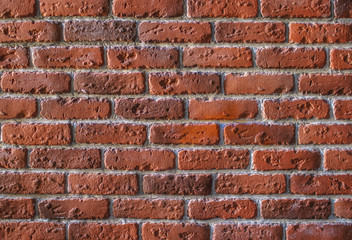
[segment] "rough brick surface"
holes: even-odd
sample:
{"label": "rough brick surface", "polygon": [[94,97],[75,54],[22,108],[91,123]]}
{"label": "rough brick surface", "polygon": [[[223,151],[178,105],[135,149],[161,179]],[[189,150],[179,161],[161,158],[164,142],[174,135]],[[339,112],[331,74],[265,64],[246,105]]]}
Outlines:
{"label": "rough brick surface", "polygon": [[351,224],[345,224],[333,223],[331,224],[302,224],[288,225],[287,228],[286,235],[288,240],[303,239],[308,239],[317,240],[322,239],[326,240],[343,239],[347,239],[351,236],[352,226]]}
{"label": "rough brick surface", "polygon": [[19,148],[18,149],[14,148],[1,148],[0,151],[0,168],[10,168],[8,169],[15,168],[23,168],[26,166],[27,158],[27,149]]}
{"label": "rough brick surface", "polygon": [[334,149],[329,149],[325,151],[324,156],[325,160],[324,162],[324,166],[326,169],[333,170],[351,170],[352,168],[352,150],[348,150],[340,149],[342,150]]}
{"label": "rough brick surface", "polygon": [[299,91],[306,94],[334,95],[352,95],[352,74],[340,75],[336,74],[332,75],[326,74],[307,74],[300,76],[299,85]]}
{"label": "rough brick surface", "polygon": [[334,9],[335,17],[342,18],[352,18],[352,5],[350,1],[348,0],[334,0]]}
{"label": "rough brick surface", "polygon": [[278,240],[282,239],[283,234],[283,230],[281,225],[275,224],[266,225],[252,224],[216,224],[214,228],[213,239],[216,240],[231,239],[234,235],[240,239],[251,239],[255,238],[259,236],[265,239],[269,239]]}
{"label": "rough brick surface", "polygon": [[10,1],[6,0],[0,0],[0,18],[16,18],[27,17],[31,17],[35,15],[36,5],[36,1],[34,0],[14,0]]}
{"label": "rough brick surface", "polygon": [[352,201],[349,199],[339,199],[335,202],[334,207],[334,215],[341,218],[346,218],[351,219],[352,217]]}
{"label": "rough brick surface", "polygon": [[22,68],[26,68],[29,66],[28,51],[26,48],[20,47],[12,48],[14,47],[0,47],[0,69],[9,69]]}
{"label": "rough brick surface", "polygon": [[0,98],[0,119],[6,119],[27,118],[32,118],[36,116],[37,112],[37,107],[35,99],[25,98]]}
{"label": "rough brick surface", "polygon": [[45,17],[54,16],[106,16],[108,13],[109,5],[108,7],[109,0],[40,0],[40,10],[41,14]]}
{"label": "rough brick surface", "polygon": [[145,223],[142,227],[142,238],[145,239],[155,240],[162,239],[181,239],[184,237],[191,239],[209,239],[210,235],[210,229],[208,225],[204,224],[199,224],[189,223],[185,224],[179,223]]}
{"label": "rough brick surface", "polygon": [[34,205],[35,203],[34,199],[0,199],[0,218],[7,219],[26,219],[33,218],[35,213]]}
{"label": "rough brick surface", "polygon": [[352,54],[352,49],[334,49],[330,51],[330,65],[331,69],[338,70],[345,70],[352,69],[352,60],[351,62]]}
{"label": "rough brick surface", "polygon": [[306,125],[300,125],[298,132],[298,140],[299,144],[352,144],[352,124],[337,125],[339,124],[331,125],[316,124],[312,125],[308,124]]}

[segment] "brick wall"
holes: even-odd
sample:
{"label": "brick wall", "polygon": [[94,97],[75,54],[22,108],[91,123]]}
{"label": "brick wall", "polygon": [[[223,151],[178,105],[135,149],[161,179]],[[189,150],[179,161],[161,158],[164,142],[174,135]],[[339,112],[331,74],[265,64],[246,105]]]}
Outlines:
{"label": "brick wall", "polygon": [[1,81],[0,106],[1,141],[0,156],[0,239],[121,239],[216,240],[239,239],[320,239],[343,240],[352,238],[352,4],[351,0],[28,0],[0,0],[0,77]]}

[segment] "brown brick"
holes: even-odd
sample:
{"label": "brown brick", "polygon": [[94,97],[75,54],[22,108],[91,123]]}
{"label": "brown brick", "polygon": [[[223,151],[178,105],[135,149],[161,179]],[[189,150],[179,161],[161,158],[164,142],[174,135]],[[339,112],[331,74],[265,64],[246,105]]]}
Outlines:
{"label": "brown brick", "polygon": [[223,174],[219,174],[216,179],[215,190],[217,194],[280,194],[286,192],[286,183],[284,174],[262,175],[257,174],[255,175],[239,175]]}
{"label": "brown brick", "polygon": [[313,240],[319,240],[323,239],[326,240],[349,239],[351,235],[352,228],[352,224],[326,223],[312,223],[310,224],[302,224],[288,225],[286,233],[287,240],[308,239]]}
{"label": "brown brick", "polygon": [[244,2],[240,0],[221,0],[217,1],[209,0],[188,0],[188,11],[187,13],[188,17],[202,18],[203,17],[207,18],[208,17],[215,18],[219,17],[232,18],[251,18],[257,16],[258,8],[258,4],[256,0],[248,0]]}
{"label": "brown brick", "polygon": [[102,21],[90,20],[88,21],[73,21],[65,22],[64,35],[64,40],[69,42],[80,41],[109,41],[130,42],[134,41],[137,35],[136,27],[136,23],[131,21],[126,21],[114,20]]}
{"label": "brown brick", "polygon": [[224,85],[225,94],[233,94],[237,95],[254,94],[258,95],[273,94],[283,94],[291,92],[294,88],[294,80],[293,75],[283,74],[230,74],[226,74]]}
{"label": "brown brick", "polygon": [[69,239],[93,240],[96,239],[102,240],[121,239],[138,240],[138,224],[136,223],[107,224],[95,223],[71,223],[68,230],[69,232]]}
{"label": "brown brick", "polygon": [[334,115],[336,119],[343,119],[348,120],[352,119],[352,101],[350,100],[337,100],[335,101],[334,102]]}
{"label": "brown brick", "polygon": [[218,74],[210,73],[150,73],[149,76],[149,90],[150,94],[157,95],[169,95],[192,94],[203,94],[220,93],[220,77]]}
{"label": "brown brick", "polygon": [[112,144],[126,144],[143,145],[146,140],[146,127],[143,125],[121,124],[109,124],[98,123],[94,124],[81,124],[77,125],[76,130],[76,143],[85,143]]}
{"label": "brown brick", "polygon": [[27,118],[34,118],[37,114],[37,109],[36,100],[32,98],[0,98],[0,119],[6,119]]}
{"label": "brown brick", "polygon": [[242,124],[238,124],[228,125],[224,127],[224,138],[225,144],[236,145],[290,145],[294,143],[295,139],[295,129],[294,125],[288,124],[269,124],[271,125],[254,123],[250,124]]}
{"label": "brown brick", "polygon": [[27,161],[27,149],[5,148],[0,148],[0,168],[22,168],[26,167]]}
{"label": "brown brick", "polygon": [[151,98],[119,98],[115,100],[115,113],[116,115],[126,119],[182,119],[184,116],[184,104],[182,100],[172,99],[159,99],[155,100]]}
{"label": "brown brick", "polygon": [[331,205],[329,199],[270,199],[261,201],[261,214],[264,219],[326,219],[330,216],[331,210]]}
{"label": "brown brick", "polygon": [[115,0],[113,3],[113,14],[118,17],[124,17],[147,18],[162,18],[177,17],[183,15],[183,0],[162,0],[156,1],[151,4],[151,2],[147,0],[130,0],[127,2],[124,0]]}
{"label": "brown brick", "polygon": [[257,50],[256,55],[256,62],[259,67],[264,68],[272,68],[285,69],[290,68],[297,69],[320,68],[324,68],[326,61],[326,53],[324,49],[316,48],[280,48],[277,47],[273,48],[262,48]]}
{"label": "brown brick", "polygon": [[248,166],[249,162],[249,151],[247,150],[223,149],[221,150],[183,150],[179,152],[178,157],[178,168],[182,170],[199,170],[222,169],[244,169]]}
{"label": "brown brick", "polygon": [[334,49],[330,50],[330,65],[331,69],[336,70],[345,70],[352,69],[352,49]]}
{"label": "brown brick", "polygon": [[210,43],[211,39],[211,27],[210,23],[204,22],[142,22],[139,26],[139,38],[142,42],[161,43]]}
{"label": "brown brick", "polygon": [[252,67],[252,53],[250,48],[246,48],[226,47],[185,47],[183,53],[183,63],[184,67],[189,67],[212,68],[247,68]]}
{"label": "brown brick", "polygon": [[216,224],[214,228],[213,240],[233,239],[234,236],[239,239],[255,239],[260,236],[262,239],[281,240],[283,236],[282,226],[278,224],[250,224]]}
{"label": "brown brick", "polygon": [[317,74],[306,74],[300,76],[299,83],[299,91],[306,94],[334,95],[352,95],[352,75],[347,74],[345,75],[339,75]]}
{"label": "brown brick", "polygon": [[255,218],[257,214],[257,208],[256,204],[253,200],[245,199],[218,199],[216,200],[191,200],[188,205],[188,214],[191,219],[196,219],[203,220],[217,218],[226,219],[241,218],[246,219]]}
{"label": "brown brick", "polygon": [[255,118],[258,113],[258,104],[256,100],[238,100],[216,99],[209,100],[195,99],[189,99],[189,118],[197,120],[226,120],[241,119],[243,118],[248,119]]}
{"label": "brown brick", "polygon": [[74,194],[80,194],[103,195],[134,195],[138,193],[138,176],[134,174],[120,174],[116,175],[108,174],[82,173],[84,174],[70,174],[68,177],[68,192]]}
{"label": "brown brick", "polygon": [[33,62],[36,67],[41,68],[76,68],[80,69],[91,68],[98,68],[102,66],[104,62],[103,57],[103,47],[46,47],[44,48],[34,48],[33,58]]}
{"label": "brown brick", "polygon": [[352,150],[338,149],[329,149],[324,152],[324,157],[325,159],[324,164],[324,168],[330,170],[352,170]]}
{"label": "brown brick", "polygon": [[187,175],[173,174],[166,175],[145,175],[143,178],[143,192],[147,194],[157,194],[180,195],[209,195],[211,191],[211,183],[212,179],[211,175],[201,174],[191,174]]}
{"label": "brown brick", "polygon": [[50,199],[42,201],[38,204],[39,214],[40,218],[55,219],[103,219],[109,217],[109,199],[94,198],[90,198],[78,199],[72,198],[70,199]]}
{"label": "brown brick", "polygon": [[0,218],[3,219],[23,219],[34,218],[35,212],[34,205],[36,200],[32,199],[15,199],[3,198],[5,199],[0,199]]}
{"label": "brown brick", "polygon": [[350,199],[339,199],[335,202],[334,207],[334,215],[340,218],[346,218],[351,219],[352,217],[352,200]]}
{"label": "brown brick", "polygon": [[266,171],[275,170],[312,170],[320,168],[321,157],[319,151],[301,150],[256,150],[253,154],[253,170],[262,170]]}
{"label": "brown brick", "polygon": [[331,11],[330,0],[313,1],[311,0],[288,0],[290,1],[282,0],[261,0],[261,12],[264,17],[301,18],[325,18],[331,16]]}
{"label": "brown brick", "polygon": [[124,94],[139,94],[143,93],[145,89],[144,78],[144,73],[103,73],[85,72],[80,73],[76,73],[74,77],[74,88],[75,92],[78,92],[88,94]]}
{"label": "brown brick", "polygon": [[60,119],[64,120],[71,119],[104,119],[109,117],[111,113],[110,106],[110,101],[106,99],[82,98],[60,98],[58,99],[49,99],[41,101],[41,117],[48,119]]}
{"label": "brown brick", "polygon": [[314,118],[319,119],[329,119],[329,104],[327,101],[318,99],[285,99],[279,98],[281,99],[270,100],[264,101],[263,105],[263,109],[264,117],[268,119],[274,120],[287,119],[291,118],[296,119],[310,119]]}
{"label": "brown brick", "polygon": [[190,239],[194,239],[205,240],[210,239],[210,228],[207,224],[184,223],[144,223],[142,227],[142,238],[150,240],[169,239],[185,239],[185,237]]}
{"label": "brown brick", "polygon": [[35,16],[36,10],[36,1],[34,0],[14,0],[10,1],[6,0],[0,0],[0,18],[16,18],[31,17]]}
{"label": "brown brick", "polygon": [[0,69],[9,69],[28,68],[29,66],[29,59],[28,52],[27,48],[19,47],[0,47]]}
{"label": "brown brick", "polygon": [[346,175],[292,175],[290,179],[290,189],[291,193],[295,194],[314,195],[333,195],[352,194],[352,175],[344,174]]}
{"label": "brown brick", "polygon": [[13,173],[0,173],[0,193],[7,194],[63,194],[65,186],[65,179],[63,174],[45,173],[17,173],[11,172]]}
{"label": "brown brick", "polygon": [[351,4],[350,0],[334,0],[334,9],[335,17],[340,18],[352,18],[352,2]]}
{"label": "brown brick", "polygon": [[108,15],[109,7],[109,0],[40,0],[40,10],[41,14],[45,17],[54,16],[104,16]]}
{"label": "brown brick", "polygon": [[285,41],[285,23],[265,22],[217,22],[215,25],[215,38],[217,42],[243,43],[247,42],[254,43],[281,43]]}
{"label": "brown brick", "polygon": [[66,93],[70,92],[70,76],[65,73],[53,73],[45,72],[47,73],[39,72],[5,72],[1,77],[1,87],[3,91],[10,93],[33,94],[53,94]]}
{"label": "brown brick", "polygon": [[173,169],[175,168],[175,155],[172,151],[168,150],[146,149],[128,149],[124,150],[120,149],[114,150],[108,150],[105,154],[105,167],[108,169],[134,171],[132,170],[147,171],[161,171]]}
{"label": "brown brick", "polygon": [[112,69],[157,69],[174,68],[178,67],[179,63],[179,54],[178,49],[174,48],[145,47],[117,47],[113,48],[109,48],[107,51],[107,55],[108,67]]}
{"label": "brown brick", "polygon": [[113,203],[113,214],[115,218],[128,218],[151,219],[182,219],[184,214],[184,204],[183,200],[161,199],[115,199]]}
{"label": "brown brick", "polygon": [[72,140],[71,131],[69,124],[49,124],[23,123],[15,124],[10,123],[2,125],[2,139],[4,143],[20,145],[66,145],[70,144]]}
{"label": "brown brick", "polygon": [[30,158],[30,164],[31,168],[37,168],[52,169],[50,168],[59,169],[81,169],[100,168],[101,166],[100,149],[59,149],[41,148],[37,148],[31,151]]}
{"label": "brown brick", "polygon": [[150,130],[150,142],[154,144],[181,144],[204,145],[215,145],[219,143],[219,126],[215,124],[161,124],[153,125]]}
{"label": "brown brick", "polygon": [[341,125],[335,124],[327,124],[329,125],[321,124],[308,124],[304,125],[300,125],[298,132],[298,140],[299,144],[352,144],[352,125],[350,124]]}

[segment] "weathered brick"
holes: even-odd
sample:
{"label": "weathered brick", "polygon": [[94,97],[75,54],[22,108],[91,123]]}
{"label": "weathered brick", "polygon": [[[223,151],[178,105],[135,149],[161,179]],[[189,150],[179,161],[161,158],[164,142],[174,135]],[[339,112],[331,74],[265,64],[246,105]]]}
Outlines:
{"label": "weathered brick", "polygon": [[331,50],[330,51],[330,68],[334,70],[345,70],[352,69],[352,49],[333,49]]}
{"label": "weathered brick", "polygon": [[324,157],[325,159],[324,164],[324,168],[330,170],[352,170],[352,150],[338,149],[329,149],[324,152]]}
{"label": "weathered brick", "polygon": [[343,119],[347,120],[352,119],[352,101],[350,100],[337,100],[335,101],[334,102],[334,115],[336,119]]}
{"label": "weathered brick", "polygon": [[40,0],[40,10],[41,14],[45,17],[54,16],[107,16],[109,9],[109,0]]}
{"label": "weathered brick", "polygon": [[299,144],[352,144],[352,125],[350,124],[341,125],[335,124],[305,124],[300,126],[298,132],[298,140]]}
{"label": "weathered brick", "polygon": [[0,98],[0,119],[6,119],[27,118],[34,118],[37,114],[37,109],[36,100],[32,98]]}
{"label": "weathered brick", "polygon": [[25,219],[34,218],[35,212],[34,205],[36,200],[27,198],[23,199],[15,199],[3,198],[5,199],[0,199],[0,218],[3,219]]}
{"label": "weathered brick", "polygon": [[0,47],[0,69],[9,69],[28,68],[29,66],[29,59],[28,52],[27,48],[19,47]]}
{"label": "weathered brick", "polygon": [[281,225],[277,224],[238,224],[216,224],[214,228],[213,240],[233,239],[234,236],[239,239],[256,239],[259,235],[262,239],[281,240],[283,236],[283,230]]}
{"label": "weathered brick", "polygon": [[347,218],[351,219],[352,217],[352,200],[350,199],[339,199],[335,202],[334,207],[334,215],[340,218]]}
{"label": "weathered brick", "polygon": [[299,91],[306,94],[334,95],[352,95],[352,75],[348,74],[344,75],[314,74],[305,74],[300,76],[299,83]]}
{"label": "weathered brick", "polygon": [[303,224],[288,225],[286,232],[287,240],[307,239],[314,240],[318,240],[325,239],[323,240],[349,239],[351,235],[352,228],[352,224],[328,223],[315,223],[305,224],[301,223]]}
{"label": "weathered brick", "polygon": [[0,0],[0,18],[16,18],[31,17],[35,16],[36,10],[36,1],[34,0],[10,0],[12,1],[4,0]]}
{"label": "weathered brick", "polygon": [[0,168],[23,168],[26,166],[27,162],[27,149],[17,148],[19,149],[13,148],[0,148]]}
{"label": "weathered brick", "polygon": [[340,18],[352,18],[352,5],[350,1],[348,0],[334,0],[334,11],[335,17]]}

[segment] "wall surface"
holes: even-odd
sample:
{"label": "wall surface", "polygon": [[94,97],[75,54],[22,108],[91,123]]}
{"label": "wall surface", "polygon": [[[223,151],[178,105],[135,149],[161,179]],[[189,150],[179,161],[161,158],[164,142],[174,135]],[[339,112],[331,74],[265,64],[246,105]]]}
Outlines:
{"label": "wall surface", "polygon": [[1,141],[0,152],[0,239],[15,240],[112,239],[175,240],[282,239],[352,240],[352,0],[14,0],[0,0],[0,77],[1,81],[0,104]]}

